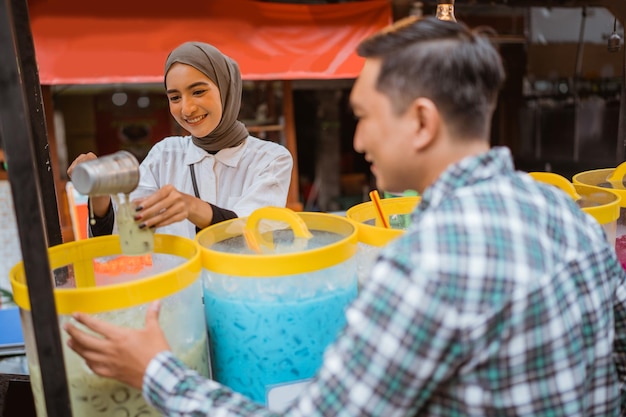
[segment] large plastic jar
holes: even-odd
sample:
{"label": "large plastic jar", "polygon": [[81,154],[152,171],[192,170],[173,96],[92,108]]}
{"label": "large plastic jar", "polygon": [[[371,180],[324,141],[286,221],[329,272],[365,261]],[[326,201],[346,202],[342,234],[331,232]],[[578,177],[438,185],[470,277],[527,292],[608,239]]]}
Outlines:
{"label": "large plastic jar", "polygon": [[382,209],[388,218],[389,228],[384,227],[377,215],[375,206],[373,202],[365,202],[354,206],[346,211],[346,217],[357,223],[358,237],[359,242],[357,255],[358,263],[358,278],[361,285],[363,285],[371,270],[381,248],[404,233],[405,229],[409,227],[411,214],[422,198],[416,196],[398,197],[380,199]]}
{"label": "large plastic jar", "polygon": [[608,243],[614,246],[616,241],[617,223],[620,212],[621,197],[610,190],[579,184],[573,184],[566,178],[556,173],[544,172],[531,172],[530,175],[538,181],[553,185],[561,189],[573,199],[582,210],[593,217],[604,229]]}
{"label": "large plastic jar", "polygon": [[[73,416],[161,416],[144,401],[141,392],[114,380],[100,377],[91,372],[82,359],[66,345],[68,336],[62,329],[63,324],[72,320],[71,313],[80,311],[117,325],[137,328],[144,327],[147,308],[153,300],[162,299],[162,307],[159,320],[174,354],[189,366],[204,375],[209,377],[208,347],[202,301],[201,264],[199,247],[195,241],[181,237],[156,234],[155,239],[155,253],[138,257],[122,256],[119,237],[114,235],[88,239],[51,247],[48,252],[50,264],[56,278],[54,293]],[[45,400],[42,389],[41,376],[33,327],[27,283],[23,263],[19,262],[9,273],[15,300],[20,310],[31,383],[38,417],[46,416]]]}
{"label": "large plastic jar", "polygon": [[214,379],[275,411],[283,410],[314,375],[322,363],[324,350],[336,337],[345,324],[345,310],[357,295],[356,259],[357,237],[354,223],[338,215],[305,212],[297,213],[285,208],[266,207],[256,210],[248,218],[234,219],[211,226],[201,231],[196,238],[201,246],[204,271],[204,299]]}
{"label": "large plastic jar", "polygon": [[616,254],[625,270],[626,268],[626,187],[624,183],[624,177],[626,173],[626,163],[622,163],[617,168],[608,168],[585,171],[574,175],[572,180],[574,184],[580,184],[590,186],[617,194],[621,199],[619,205],[620,205],[619,216],[617,220],[616,237],[615,244]]}

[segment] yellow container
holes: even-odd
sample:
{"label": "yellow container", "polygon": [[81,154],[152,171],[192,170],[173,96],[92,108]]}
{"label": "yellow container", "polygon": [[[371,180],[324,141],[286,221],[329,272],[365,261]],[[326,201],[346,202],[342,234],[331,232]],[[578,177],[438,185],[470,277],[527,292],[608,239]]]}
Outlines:
{"label": "yellow container", "polygon": [[620,196],[620,212],[617,222],[616,239],[615,243],[616,253],[623,267],[626,269],[626,187],[624,183],[624,177],[626,174],[626,161],[615,168],[608,168],[585,171],[574,175],[572,180],[574,184],[581,184],[598,188],[599,189],[610,191]]}
{"label": "yellow container", "polygon": [[566,192],[578,205],[582,210],[595,218],[605,231],[607,240],[611,245],[615,245],[617,228],[617,222],[620,212],[621,197],[610,190],[590,186],[581,184],[573,184],[566,178],[558,174],[547,172],[531,172],[530,174],[535,180],[550,184],[555,186]]}
{"label": "yellow container", "polygon": [[[61,329],[65,322],[72,321],[71,314],[77,311],[88,313],[113,324],[136,328],[143,327],[149,302],[162,298],[160,322],[174,353],[188,365],[205,376],[209,376],[207,336],[202,304],[201,267],[200,249],[195,241],[181,237],[156,234],[155,239],[155,253],[139,257],[121,256],[120,240],[117,235],[100,237],[68,243],[48,248],[50,265],[56,278],[54,294],[63,346],[63,351],[73,416],[110,416],[127,415],[160,416],[158,412],[146,404],[140,392],[114,380],[98,377],[89,370],[82,359],[66,346],[67,334]],[[20,261],[9,273],[15,301],[20,310],[32,388],[38,417],[46,415],[40,370],[33,330],[32,318],[24,265]]]}
{"label": "yellow container", "polygon": [[402,235],[409,224],[410,215],[420,201],[421,197],[411,196],[409,197],[402,197],[386,198],[381,200],[381,205],[388,218],[391,228],[384,228],[378,218],[375,205],[371,201],[359,204],[348,209],[346,213],[347,218],[356,222],[358,230],[359,248],[357,255],[358,263],[358,272],[359,282],[363,284],[368,275],[381,248],[394,239]]}
{"label": "yellow container", "polygon": [[325,213],[295,212],[285,208],[266,207],[256,210],[247,218],[234,219],[213,225],[199,232],[196,238],[201,247],[204,272],[204,303],[210,343],[213,375],[216,380],[275,411],[281,411],[314,374],[321,365],[324,351],[345,324],[345,310],[357,294],[356,260],[357,242],[356,224],[343,217]]}

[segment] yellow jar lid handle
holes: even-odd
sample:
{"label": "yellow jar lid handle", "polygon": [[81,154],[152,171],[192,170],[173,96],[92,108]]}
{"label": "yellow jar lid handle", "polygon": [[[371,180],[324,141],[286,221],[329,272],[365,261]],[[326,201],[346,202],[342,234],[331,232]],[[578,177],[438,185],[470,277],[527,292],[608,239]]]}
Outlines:
{"label": "yellow jar lid handle", "polygon": [[623,180],[626,173],[626,162],[622,162],[607,178],[607,181],[610,182],[614,189],[624,189]]}
{"label": "yellow jar lid handle", "polygon": [[580,200],[582,197],[578,193],[574,185],[566,178],[558,174],[549,172],[530,172],[529,175],[534,179],[538,181],[553,185],[559,188],[565,192],[573,199],[576,201]]}
{"label": "yellow jar lid handle", "polygon": [[295,237],[309,239],[313,236],[308,229],[304,220],[291,209],[278,207],[264,207],[254,211],[248,218],[243,232],[248,248],[257,253],[261,253],[261,245],[273,250],[274,246],[273,241],[266,239],[261,233],[259,226],[261,220],[273,220],[287,223],[291,228]]}

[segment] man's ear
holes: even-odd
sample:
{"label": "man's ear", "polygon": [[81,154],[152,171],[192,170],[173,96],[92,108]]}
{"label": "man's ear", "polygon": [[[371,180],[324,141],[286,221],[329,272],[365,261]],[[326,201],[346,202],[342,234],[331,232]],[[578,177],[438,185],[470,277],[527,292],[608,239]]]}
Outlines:
{"label": "man's ear", "polygon": [[416,149],[423,149],[431,146],[438,136],[440,129],[441,117],[438,109],[432,101],[428,98],[420,97],[415,100],[412,105],[412,115],[415,119],[415,134],[414,145]]}

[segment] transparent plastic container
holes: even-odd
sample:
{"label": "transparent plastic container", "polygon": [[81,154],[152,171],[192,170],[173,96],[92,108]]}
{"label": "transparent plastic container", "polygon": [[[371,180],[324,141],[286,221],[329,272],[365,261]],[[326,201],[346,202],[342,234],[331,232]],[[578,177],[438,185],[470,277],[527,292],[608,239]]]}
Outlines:
{"label": "transparent plastic container", "polygon": [[388,219],[390,228],[383,227],[376,213],[376,208],[373,202],[365,202],[354,206],[347,210],[346,217],[357,223],[359,246],[357,254],[358,264],[358,278],[361,285],[365,282],[382,247],[403,234],[410,224],[410,215],[422,199],[418,196],[402,197],[385,198],[380,200],[382,208]]}
{"label": "transparent plastic container", "polygon": [[[156,234],[155,239],[155,250],[154,254],[137,257],[121,255],[120,239],[116,236],[106,236],[73,242],[51,247],[48,254],[56,282],[54,292],[73,416],[161,416],[144,401],[141,392],[122,383],[95,375],[78,355],[66,346],[68,335],[61,328],[68,321],[72,321],[71,313],[80,311],[117,325],[135,328],[144,327],[148,304],[157,299],[163,300],[159,320],[174,354],[190,367],[209,378],[210,374],[205,318],[203,313],[200,251],[196,242],[182,237]],[[32,388],[38,417],[46,416],[45,400],[42,389],[41,376],[24,267],[20,261],[11,271],[10,275],[15,301],[19,306]]]}
{"label": "transparent plastic container", "polygon": [[626,163],[622,163],[617,168],[609,168],[586,171],[574,175],[572,180],[574,184],[578,184],[585,185],[612,192],[618,195],[621,199],[619,203],[619,216],[617,220],[615,247],[617,256],[625,270],[626,268],[626,186],[624,183],[624,177],[626,174]]}
{"label": "transparent plastic container", "polygon": [[547,172],[531,172],[530,175],[536,180],[556,186],[568,194],[577,204],[582,210],[593,217],[603,227],[608,241],[611,245],[615,245],[616,239],[618,218],[620,214],[620,209],[621,197],[610,190],[590,186],[581,184],[573,184],[564,177],[558,174]]}
{"label": "transparent plastic container", "polygon": [[201,231],[196,238],[201,246],[204,269],[204,299],[214,379],[275,411],[283,410],[321,366],[324,350],[336,337],[345,324],[345,310],[357,295],[356,259],[357,244],[356,225],[344,217],[322,213],[297,213],[285,208],[267,207],[254,211],[249,218],[234,219],[211,226]]}

